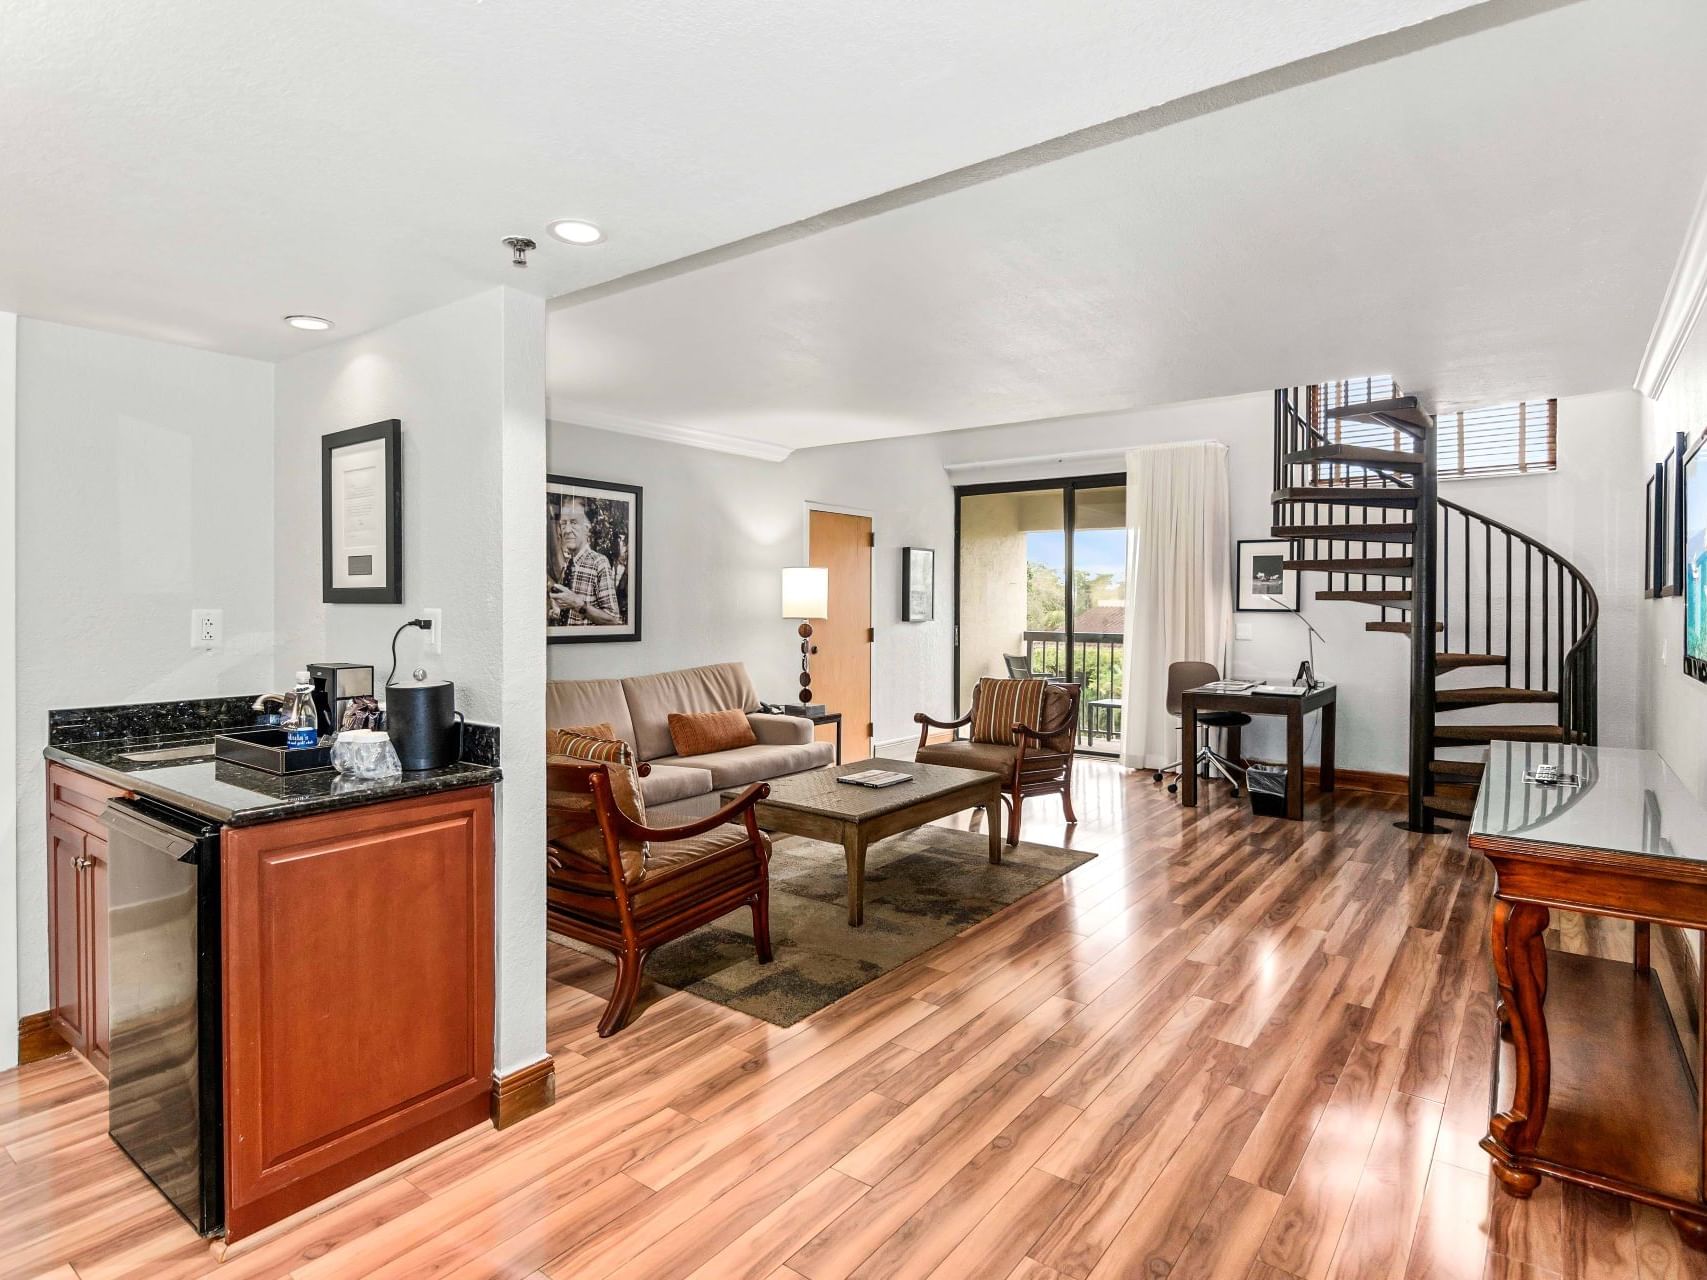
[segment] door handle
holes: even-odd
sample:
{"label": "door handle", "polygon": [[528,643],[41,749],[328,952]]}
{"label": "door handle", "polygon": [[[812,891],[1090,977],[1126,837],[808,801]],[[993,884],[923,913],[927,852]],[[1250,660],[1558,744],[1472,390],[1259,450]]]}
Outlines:
{"label": "door handle", "polygon": [[92,860],[85,855],[80,854],[74,860],[73,866],[79,871],[86,870],[93,865]]}

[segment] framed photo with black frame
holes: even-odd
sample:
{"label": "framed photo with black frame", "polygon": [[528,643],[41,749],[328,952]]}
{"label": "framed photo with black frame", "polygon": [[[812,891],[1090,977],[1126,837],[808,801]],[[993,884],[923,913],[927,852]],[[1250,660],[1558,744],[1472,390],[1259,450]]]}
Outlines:
{"label": "framed photo with black frame", "polygon": [[934,619],[934,549],[905,546],[902,550],[902,620],[911,623],[929,622]]}
{"label": "framed photo with black frame", "polygon": [[1300,608],[1300,575],[1294,570],[1284,569],[1284,563],[1291,555],[1291,543],[1282,539],[1259,539],[1237,541],[1234,585],[1235,609],[1242,612],[1287,611],[1297,612]]}
{"label": "framed photo with black frame", "polygon": [[1682,595],[1685,585],[1685,464],[1688,451],[1688,435],[1679,431],[1675,437],[1674,449],[1665,462],[1666,491],[1669,508],[1669,524],[1667,528],[1665,574],[1656,580],[1661,584],[1659,594],[1666,597]]}
{"label": "framed photo with black frame", "polygon": [[546,476],[547,570],[546,626],[548,643],[570,643],[639,641],[642,637],[643,561],[642,488],[634,485],[557,475]]}
{"label": "framed photo with black frame", "polygon": [[1663,484],[1663,468],[1658,466],[1646,482],[1643,507],[1644,511],[1644,536],[1642,544],[1643,566],[1643,599],[1657,598],[1659,584],[1663,571],[1659,558],[1661,545],[1659,541],[1659,512],[1656,506]]}
{"label": "framed photo with black frame", "polygon": [[1682,564],[1680,579],[1683,585],[1685,638],[1684,665],[1687,675],[1707,683],[1707,448],[1707,430],[1702,436],[1686,454],[1680,471],[1682,478],[1682,524],[1684,528],[1681,556]]}
{"label": "framed photo with black frame", "polygon": [[323,603],[400,603],[402,599],[401,491],[400,420],[390,419],[322,436],[322,559]]}

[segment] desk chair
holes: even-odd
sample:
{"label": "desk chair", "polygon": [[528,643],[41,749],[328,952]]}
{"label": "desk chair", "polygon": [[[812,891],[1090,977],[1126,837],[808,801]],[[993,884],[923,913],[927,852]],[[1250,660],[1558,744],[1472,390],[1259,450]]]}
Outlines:
{"label": "desk chair", "polygon": [[[1231,786],[1235,799],[1241,790],[1244,770],[1236,761],[1217,752],[1209,745],[1207,731],[1216,728],[1238,731],[1251,723],[1251,717],[1241,712],[1203,712],[1195,718],[1202,735],[1192,766],[1195,770],[1207,767],[1222,776]],[[1166,705],[1168,712],[1177,719],[1182,715],[1184,693],[1188,690],[1221,679],[1215,665],[1206,662],[1180,661],[1169,665]],[[1179,774],[1185,766],[1184,759],[1153,772],[1153,780],[1160,782],[1166,773]],[[1178,793],[1178,777],[1168,787],[1169,793]]]}

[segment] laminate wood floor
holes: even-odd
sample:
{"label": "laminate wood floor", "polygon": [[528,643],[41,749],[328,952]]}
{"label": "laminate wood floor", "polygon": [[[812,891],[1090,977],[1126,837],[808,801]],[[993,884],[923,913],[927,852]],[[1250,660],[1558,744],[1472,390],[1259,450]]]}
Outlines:
{"label": "laminate wood floor", "polygon": [[[557,1280],[905,1278],[1332,1280],[1707,1276],[1661,1215],[1547,1181],[1529,1203],[1498,1194],[1476,1145],[1486,1121],[1492,993],[1484,940],[1490,876],[1459,835],[1421,839],[1394,830],[1395,800],[1350,792],[1311,802],[1305,823],[1253,819],[1214,787],[1199,810],[1184,811],[1147,776],[1089,760],[1080,764],[1078,828],[1066,829],[1052,800],[1027,805],[1026,836],[1091,849],[1101,856],[1059,882],[800,1024],[783,1030],[682,994],[657,1000],[626,1033],[600,1042],[594,1029],[611,970],[553,947],[548,1016],[559,1090],[554,1108],[503,1133],[481,1129],[383,1176],[327,1210],[219,1264],[106,1138],[101,1081],[69,1057],[0,1075],[0,1275],[259,1278],[510,1277]],[[1616,927],[1565,920],[1555,944],[1617,951]]]}

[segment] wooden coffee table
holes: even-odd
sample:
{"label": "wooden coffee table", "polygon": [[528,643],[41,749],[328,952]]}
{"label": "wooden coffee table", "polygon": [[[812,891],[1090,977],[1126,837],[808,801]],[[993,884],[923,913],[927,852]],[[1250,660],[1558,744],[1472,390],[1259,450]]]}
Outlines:
{"label": "wooden coffee table", "polygon": [[[1001,863],[1001,778],[993,773],[905,761],[871,759],[785,777],[771,782],[771,795],[757,805],[756,818],[762,829],[839,843],[845,850],[848,881],[848,917],[850,926],[862,925],[866,848],[877,841],[971,807],[984,808],[991,864]],[[837,782],[839,775],[868,769],[884,769],[908,773],[913,780],[877,790]],[[723,791],[725,801],[740,794],[741,787]]]}

